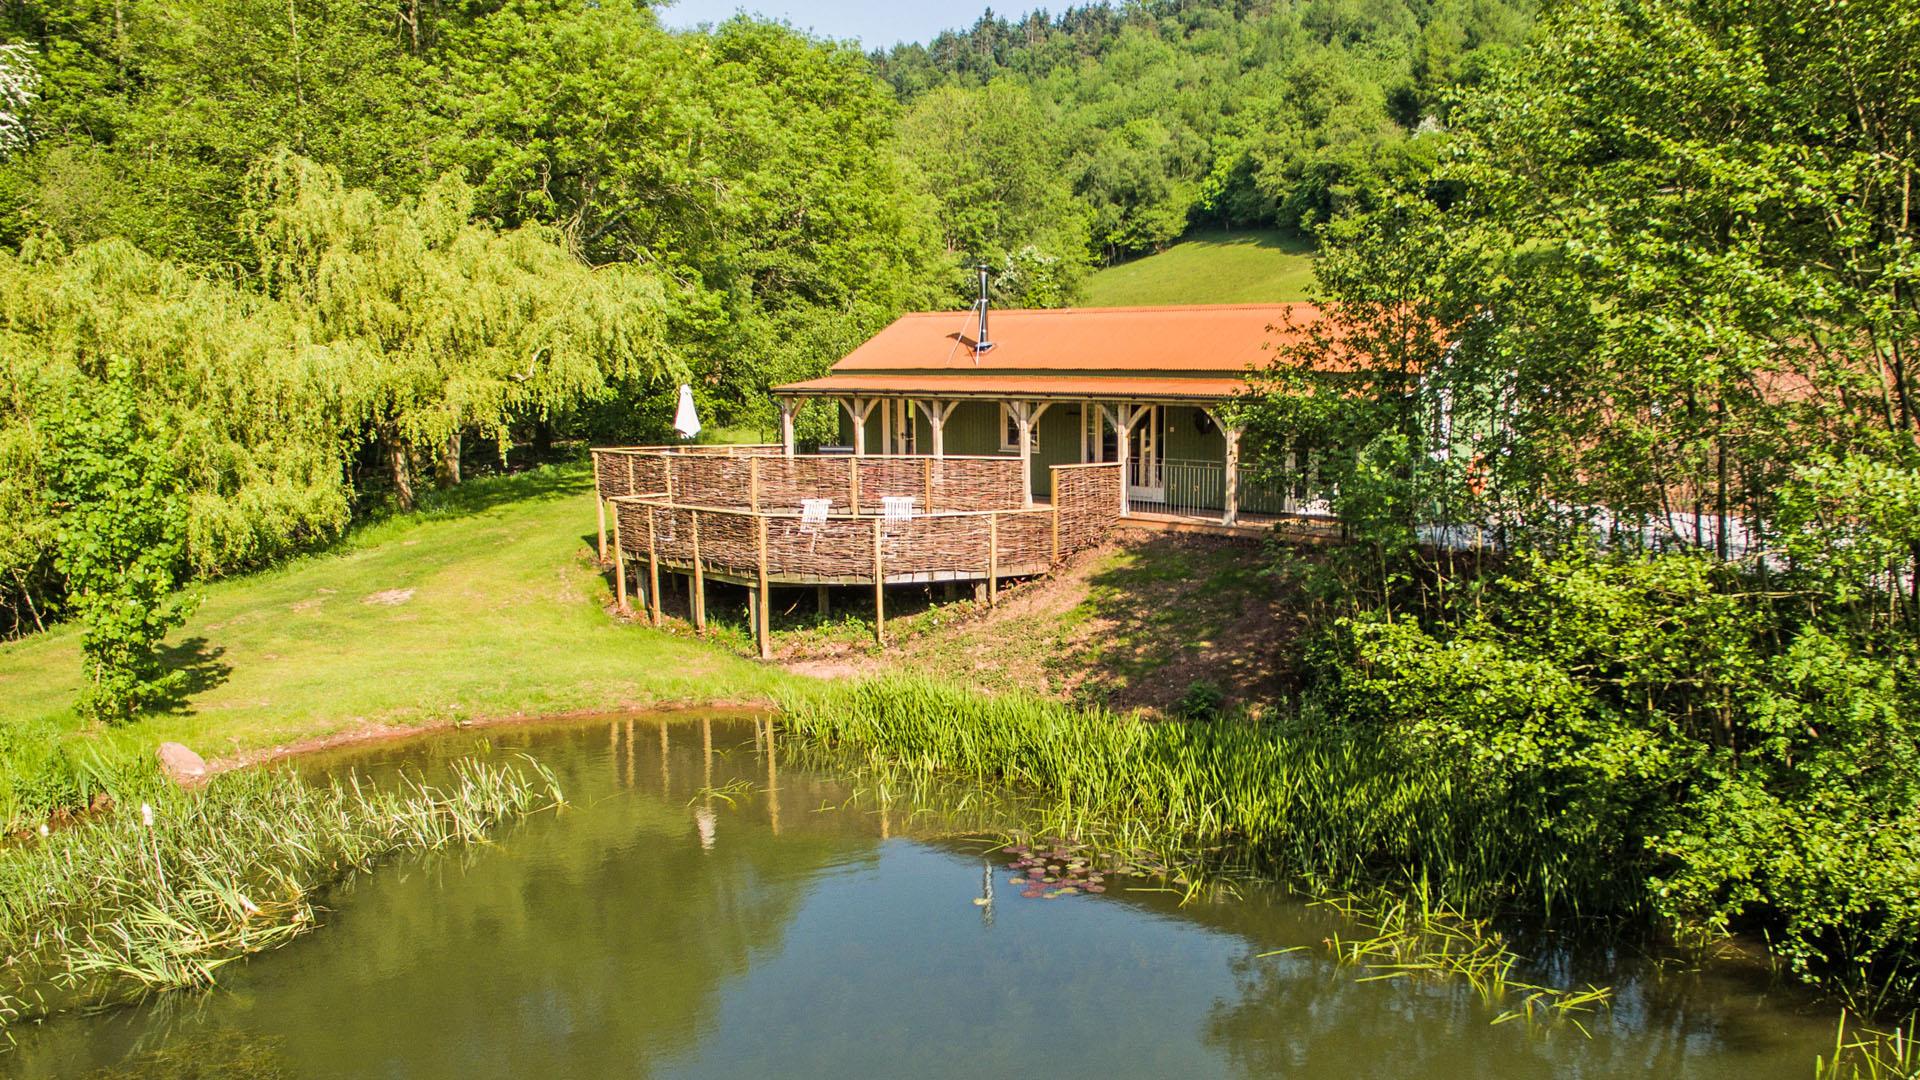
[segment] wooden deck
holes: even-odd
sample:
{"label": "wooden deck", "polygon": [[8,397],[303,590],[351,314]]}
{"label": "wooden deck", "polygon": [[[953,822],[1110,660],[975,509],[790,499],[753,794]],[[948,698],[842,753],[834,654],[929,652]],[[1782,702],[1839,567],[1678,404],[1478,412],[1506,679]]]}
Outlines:
{"label": "wooden deck", "polygon": [[705,627],[704,585],[708,579],[749,587],[754,626],[763,657],[770,655],[766,622],[772,587],[870,585],[874,590],[876,636],[884,641],[885,586],[950,582],[982,582],[992,603],[1001,579],[1045,574],[1067,556],[1103,542],[1120,515],[1119,464],[1054,466],[1052,501],[1027,503],[1022,461],[1003,457],[895,457],[787,456],[776,447],[736,448],[609,448],[594,451],[601,557],[611,548],[620,605],[626,610],[631,590],[659,622],[660,573],[687,575],[696,628]]}

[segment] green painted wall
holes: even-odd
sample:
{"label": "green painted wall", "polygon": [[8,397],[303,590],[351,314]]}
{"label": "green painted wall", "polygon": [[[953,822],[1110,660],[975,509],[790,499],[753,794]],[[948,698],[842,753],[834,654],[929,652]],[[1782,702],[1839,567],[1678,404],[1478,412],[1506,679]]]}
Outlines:
{"label": "green painted wall", "polygon": [[1040,418],[1038,446],[1032,459],[1033,489],[1036,495],[1051,495],[1051,465],[1079,463],[1080,459],[1080,421],[1082,404],[1071,402],[1056,402]]}
{"label": "green painted wall", "polygon": [[[1223,464],[1225,459],[1225,438],[1216,425],[1206,418],[1202,409],[1187,407],[1169,407],[1166,411],[1166,423],[1164,455],[1167,459]],[[1204,432],[1196,423],[1197,419],[1204,421]]]}
{"label": "green painted wall", "polygon": [[996,403],[980,401],[964,401],[957,405],[947,421],[944,436],[945,453],[960,455],[989,455],[1000,453],[998,426],[999,409]]}

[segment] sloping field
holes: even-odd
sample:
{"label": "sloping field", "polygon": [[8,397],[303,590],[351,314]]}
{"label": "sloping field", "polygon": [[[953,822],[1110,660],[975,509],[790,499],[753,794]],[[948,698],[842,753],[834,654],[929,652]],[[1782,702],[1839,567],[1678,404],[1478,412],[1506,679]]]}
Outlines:
{"label": "sloping field", "polygon": [[1312,257],[1306,242],[1270,229],[1266,231],[1197,233],[1159,253],[1110,267],[1093,274],[1085,284],[1082,305],[1096,307],[1184,304],[1283,302],[1306,300],[1313,281]]}

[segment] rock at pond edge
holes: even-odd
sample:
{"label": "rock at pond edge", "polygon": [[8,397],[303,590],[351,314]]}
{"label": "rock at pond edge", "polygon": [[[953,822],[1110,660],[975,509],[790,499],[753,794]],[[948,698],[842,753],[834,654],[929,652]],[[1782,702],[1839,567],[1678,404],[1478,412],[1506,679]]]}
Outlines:
{"label": "rock at pond edge", "polygon": [[204,783],[209,775],[209,767],[204,759],[185,745],[175,742],[164,742],[158,747],[157,754],[163,769],[170,780],[182,787],[192,787]]}

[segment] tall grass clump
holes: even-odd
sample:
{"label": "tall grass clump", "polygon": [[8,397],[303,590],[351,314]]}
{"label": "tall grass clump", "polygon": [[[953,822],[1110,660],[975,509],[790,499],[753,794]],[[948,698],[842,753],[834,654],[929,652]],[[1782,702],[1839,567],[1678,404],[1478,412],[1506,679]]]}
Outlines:
{"label": "tall grass clump", "polygon": [[136,802],[149,801],[168,786],[146,737],[123,729],[98,729],[83,737],[72,736],[51,718],[14,720],[0,725],[0,837],[27,832],[50,820],[60,821],[86,809],[103,796]]}
{"label": "tall grass clump", "polygon": [[246,955],[277,946],[318,925],[317,899],[325,889],[398,853],[430,851],[482,840],[499,824],[558,804],[562,798],[552,775],[530,760],[525,766],[456,762],[447,781],[432,784],[411,776],[378,788],[354,775],[315,784],[281,771],[250,770],[218,777],[201,792],[167,792],[157,803],[91,820],[0,851],[0,1027],[71,1008],[115,1002],[162,990],[213,985],[220,968]]}
{"label": "tall grass clump", "polygon": [[1542,844],[1525,805],[1463,785],[1446,762],[1415,755],[1356,726],[1315,724],[1310,717],[1230,718],[1182,723],[1151,722],[1021,695],[987,696],[925,679],[892,677],[790,692],[783,702],[788,724],[797,734],[912,768],[956,774],[989,785],[1014,785],[1050,795],[1059,832],[1175,854],[1197,854],[1303,880],[1314,890],[1355,890],[1386,880],[1425,880],[1450,902],[1472,910],[1570,905],[1590,887],[1598,869],[1579,865]]}
{"label": "tall grass clump", "polygon": [[1815,1080],[1913,1080],[1920,1075],[1920,1041],[1916,1041],[1916,1035],[1920,1035],[1920,1015],[1910,1016],[1905,1023],[1883,1030],[1856,1024],[1849,1029],[1849,1014],[1843,1013],[1836,1026],[1834,1047],[1831,1056],[1823,1055],[1816,1059]]}

